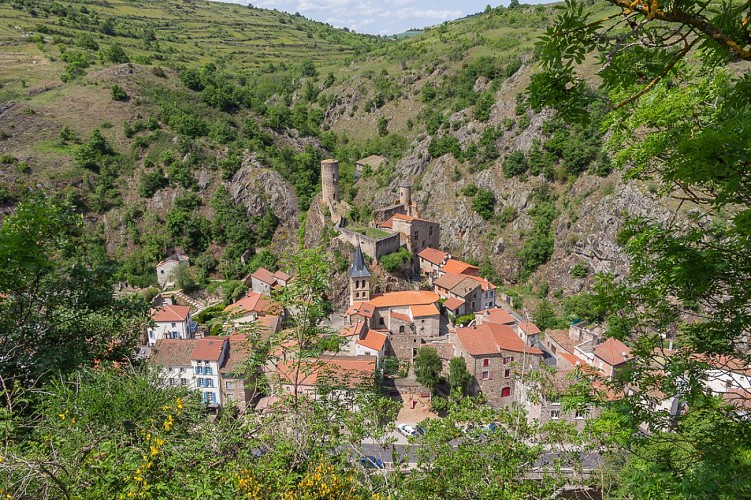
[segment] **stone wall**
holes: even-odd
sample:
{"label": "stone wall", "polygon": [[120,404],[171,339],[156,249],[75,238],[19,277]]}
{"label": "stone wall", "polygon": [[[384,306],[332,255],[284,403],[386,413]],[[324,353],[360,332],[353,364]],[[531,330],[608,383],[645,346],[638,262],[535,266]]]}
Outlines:
{"label": "stone wall", "polygon": [[343,228],[335,228],[340,233],[338,238],[349,243],[355,247],[359,241],[363,253],[376,260],[385,255],[398,251],[400,247],[400,238],[399,234],[394,234],[377,240],[366,236],[357,232]]}
{"label": "stone wall", "polygon": [[390,218],[397,214],[402,214],[406,215],[408,211],[407,206],[401,204],[394,205],[374,210],[373,216],[374,218],[374,222],[379,225],[386,221]]}

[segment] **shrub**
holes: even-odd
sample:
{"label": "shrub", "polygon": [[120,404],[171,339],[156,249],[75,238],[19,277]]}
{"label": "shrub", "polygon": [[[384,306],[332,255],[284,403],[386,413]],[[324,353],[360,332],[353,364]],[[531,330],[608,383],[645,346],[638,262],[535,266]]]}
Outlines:
{"label": "shrub", "polygon": [[506,178],[510,178],[525,173],[528,168],[527,160],[523,152],[519,151],[514,151],[504,160],[502,168]]}
{"label": "shrub", "polygon": [[126,63],[131,62],[129,58],[122,47],[115,43],[106,49],[104,51],[102,55],[105,60],[118,64]]}
{"label": "shrub", "polygon": [[111,94],[112,100],[119,101],[123,101],[127,100],[128,96],[124,88],[117,84],[113,84],[111,88]]}
{"label": "shrub", "polygon": [[496,201],[494,194],[490,191],[482,189],[479,189],[472,202],[472,209],[480,215],[483,219],[488,220],[493,218]]}
{"label": "shrub", "polygon": [[590,273],[586,265],[582,263],[576,263],[573,267],[571,271],[571,276],[578,278],[583,278],[585,277]]}
{"label": "shrub", "polygon": [[402,247],[398,252],[382,256],[379,262],[387,272],[395,272],[401,269],[412,261],[413,257],[412,253]]}

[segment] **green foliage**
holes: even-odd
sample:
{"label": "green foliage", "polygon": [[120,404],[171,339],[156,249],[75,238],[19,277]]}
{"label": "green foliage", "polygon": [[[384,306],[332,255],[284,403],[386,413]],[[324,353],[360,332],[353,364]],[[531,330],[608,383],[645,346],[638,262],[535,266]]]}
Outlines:
{"label": "green foliage", "polygon": [[124,101],[128,99],[128,96],[125,90],[121,86],[117,84],[113,84],[111,87],[111,94],[112,100],[119,101]]}
{"label": "green foliage", "polygon": [[95,244],[87,237],[82,218],[69,206],[35,194],[29,199],[18,204],[14,214],[6,217],[0,227],[0,256],[4,264],[0,272],[0,293],[5,297],[0,303],[0,347],[5,354],[0,369],[0,375],[7,381],[31,382],[39,378],[46,379],[60,373],[68,373],[97,360],[115,359],[134,348],[139,325],[144,322],[145,306],[137,297],[113,298],[113,269],[105,257],[95,251]]}
{"label": "green foliage", "polygon": [[457,160],[462,161],[463,157],[460,144],[457,138],[451,135],[446,135],[441,137],[432,139],[428,146],[428,152],[432,158],[437,158],[446,154],[452,154]]}
{"label": "green foliage", "polygon": [[478,120],[482,122],[486,122],[490,118],[490,114],[492,107],[495,102],[494,93],[491,91],[484,91],[479,97],[475,105],[474,113],[474,117]]}
{"label": "green foliage", "polygon": [[377,120],[377,131],[379,136],[383,137],[387,135],[388,133],[388,121],[385,117],[381,116],[379,116]]}
{"label": "green foliage", "polygon": [[116,156],[114,150],[102,135],[99,129],[94,129],[88,141],[80,146],[76,149],[74,155],[77,165],[92,171],[98,172]]}
{"label": "green foliage", "polygon": [[585,277],[590,273],[586,265],[582,263],[576,263],[571,270],[571,276],[578,278],[583,278]]}
{"label": "green foliage", "polygon": [[465,326],[475,319],[475,313],[470,313],[465,315],[457,317],[454,321],[455,326],[456,325],[460,325]]}
{"label": "green foliage", "polygon": [[472,203],[472,209],[480,215],[483,219],[488,220],[493,217],[495,208],[496,201],[495,196],[492,191],[482,189],[478,189],[477,193],[474,197]]}
{"label": "green foliage", "polygon": [[605,318],[606,312],[606,308],[600,296],[594,294],[582,293],[580,294],[571,296],[566,298],[565,303],[565,311],[574,319],[579,319],[587,321],[591,323],[599,323]]}
{"label": "green foliage", "polygon": [[434,395],[439,378],[442,366],[441,361],[435,349],[428,347],[421,347],[414,359],[414,370],[418,382],[428,388]]}
{"label": "green foliage", "polygon": [[518,254],[523,267],[521,277],[526,278],[540,266],[548,261],[553,252],[555,240],[552,228],[552,222],[558,216],[558,212],[554,204],[555,198],[543,189],[535,192],[536,204],[530,211],[532,218],[533,226]]}
{"label": "green foliage", "polygon": [[157,167],[152,170],[142,172],[138,188],[138,194],[144,198],[151,198],[158,190],[167,186],[169,182],[164,173],[163,169],[161,167]]}
{"label": "green foliage", "polygon": [[124,50],[119,44],[116,43],[111,45],[106,49],[102,52],[102,56],[105,60],[116,64],[129,63],[130,59]]}
{"label": "green foliage", "polygon": [[467,368],[465,359],[462,357],[451,358],[449,365],[449,382],[452,395],[456,400],[466,395],[472,381],[472,377]]}
{"label": "green foliage", "polygon": [[393,273],[401,270],[413,262],[413,254],[404,248],[400,248],[399,251],[382,256],[379,261],[385,271]]}
{"label": "green foliage", "polygon": [[505,158],[502,166],[505,178],[509,178],[524,174],[527,170],[529,166],[526,158],[523,152],[516,150]]}

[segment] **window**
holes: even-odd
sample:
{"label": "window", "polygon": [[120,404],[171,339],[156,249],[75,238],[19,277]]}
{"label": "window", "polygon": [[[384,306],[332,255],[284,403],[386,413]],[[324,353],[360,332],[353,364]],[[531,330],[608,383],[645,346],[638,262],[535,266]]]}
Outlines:
{"label": "window", "polygon": [[433,234],[433,227],[431,227],[433,226],[429,227],[429,236],[432,236]]}
{"label": "window", "polygon": [[404,325],[400,325],[399,328],[399,333],[404,333],[405,331],[405,327]]}
{"label": "window", "polygon": [[575,419],[582,419],[586,418],[587,414],[587,411],[585,410],[581,410],[577,409],[575,413]]}
{"label": "window", "polygon": [[235,397],[234,394],[230,394],[232,393],[225,395],[227,396],[227,400],[231,401],[235,401]]}
{"label": "window", "polygon": [[482,378],[482,380],[489,380],[490,378],[490,376],[489,371],[483,371],[481,376]]}
{"label": "window", "polygon": [[[214,374],[213,373],[213,369],[210,367],[208,366],[204,368],[204,373],[210,375]],[[513,358],[512,359],[513,361]]]}
{"label": "window", "polygon": [[553,419],[558,419],[560,418],[559,414],[559,410],[551,410],[550,414],[550,418]]}
{"label": "window", "polygon": [[414,240],[418,240],[418,238],[419,232],[417,231],[415,231],[414,236]]}
{"label": "window", "polygon": [[196,366],[195,369],[195,374],[198,375],[202,374],[202,367],[200,366]]}
{"label": "window", "polygon": [[509,358],[507,357],[503,357],[503,363],[506,364],[509,362]]}
{"label": "window", "polygon": [[185,378],[181,378],[180,381],[180,385],[184,386],[187,385],[187,379]]}
{"label": "window", "polygon": [[208,387],[214,387],[214,383],[213,379],[205,379],[206,385]]}
{"label": "window", "polygon": [[227,390],[231,390],[234,389],[234,382],[232,381],[226,381],[225,385]]}
{"label": "window", "polygon": [[510,358],[511,363],[512,361],[513,363],[515,359],[512,355]]}
{"label": "window", "polygon": [[732,389],[734,384],[732,380],[727,380],[725,383],[726,389]]}
{"label": "window", "polygon": [[511,394],[511,388],[509,387],[504,387],[501,392],[501,397],[509,397]]}
{"label": "window", "polygon": [[164,270],[162,270],[164,269],[160,270],[160,274],[164,275],[162,274],[164,274]]}
{"label": "window", "polygon": [[176,328],[176,323],[174,322],[172,322],[171,325],[172,328]]}
{"label": "window", "polygon": [[381,317],[379,319],[379,325],[384,325],[385,323],[384,319],[385,318]]}
{"label": "window", "polygon": [[506,378],[510,378],[511,371],[510,369],[506,369],[504,373],[504,377]]}
{"label": "window", "polygon": [[484,367],[488,367],[489,365],[489,358],[485,358],[484,360],[483,358],[483,362],[482,366]]}

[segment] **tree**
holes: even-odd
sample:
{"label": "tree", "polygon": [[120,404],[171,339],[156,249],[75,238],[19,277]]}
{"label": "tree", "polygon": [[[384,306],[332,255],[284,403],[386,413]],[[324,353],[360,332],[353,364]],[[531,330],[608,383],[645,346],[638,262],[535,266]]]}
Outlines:
{"label": "tree", "polygon": [[99,360],[120,359],[130,354],[136,343],[139,330],[145,323],[146,305],[137,296],[113,297],[113,269],[109,263],[96,249],[86,235],[83,219],[70,206],[39,195],[34,195],[18,205],[14,213],[4,219],[0,228],[0,298],[0,375],[8,386],[10,380],[28,383],[70,372]]}
{"label": "tree", "polygon": [[111,88],[111,94],[112,100],[119,101],[124,101],[128,99],[128,96],[124,88],[117,84],[113,84]]}
{"label": "tree", "polygon": [[115,43],[106,49],[103,54],[104,58],[108,61],[118,64],[127,63],[131,61],[128,56],[121,46]]}
{"label": "tree", "polygon": [[[727,3],[710,6],[697,1],[664,4],[608,0],[623,10],[602,20],[591,22],[581,4],[572,0],[539,45],[544,71],[533,78],[529,96],[533,106],[554,105],[570,120],[587,120],[580,112],[594,99],[608,99],[611,110],[607,120],[614,132],[608,147],[618,151],[612,164],[625,169],[626,178],[652,182],[679,207],[670,219],[662,220],[645,216],[628,219],[618,239],[630,259],[630,272],[627,277],[600,276],[597,290],[608,325],[607,334],[625,342],[631,349],[630,369],[611,385],[617,391],[629,386],[629,394],[613,406],[612,426],[614,442],[628,450],[621,488],[636,496],[652,493],[700,498],[709,495],[707,485],[730,498],[749,494],[748,463],[733,459],[751,452],[738,410],[708,393],[706,385],[709,368],[731,358],[746,366],[751,362],[746,345],[751,325],[751,292],[748,286],[751,275],[751,161],[751,104],[748,99],[751,79],[747,73],[733,79],[723,67],[730,60],[751,60],[746,13],[740,4]],[[598,96],[587,88],[576,75],[576,67],[590,51],[600,53],[602,85]],[[654,412],[654,394],[660,394],[659,402],[674,401],[680,412]],[[736,482],[710,472],[732,470],[745,479]],[[681,347],[674,353],[665,353],[668,341]],[[653,433],[636,432],[646,424]],[[750,399],[741,397],[736,404],[747,404]]]}
{"label": "tree", "polygon": [[449,381],[452,395],[455,399],[459,399],[467,393],[471,382],[472,377],[467,368],[465,359],[462,357],[458,357],[450,359],[449,370]]}
{"label": "tree", "polygon": [[525,173],[528,168],[527,160],[523,152],[516,150],[511,153],[508,157],[506,157],[503,163],[503,170],[505,178],[510,178]]}
{"label": "tree", "polygon": [[389,134],[388,133],[388,121],[385,117],[381,116],[379,116],[377,120],[377,130],[379,137],[384,137]]}
{"label": "tree", "polygon": [[496,199],[492,191],[483,189],[479,189],[472,201],[472,209],[480,215],[483,219],[488,220],[492,218],[494,214]]}
{"label": "tree", "polygon": [[438,356],[437,352],[434,348],[426,347],[422,347],[414,359],[414,368],[417,381],[427,387],[434,394],[439,378],[442,366],[441,360]]}

